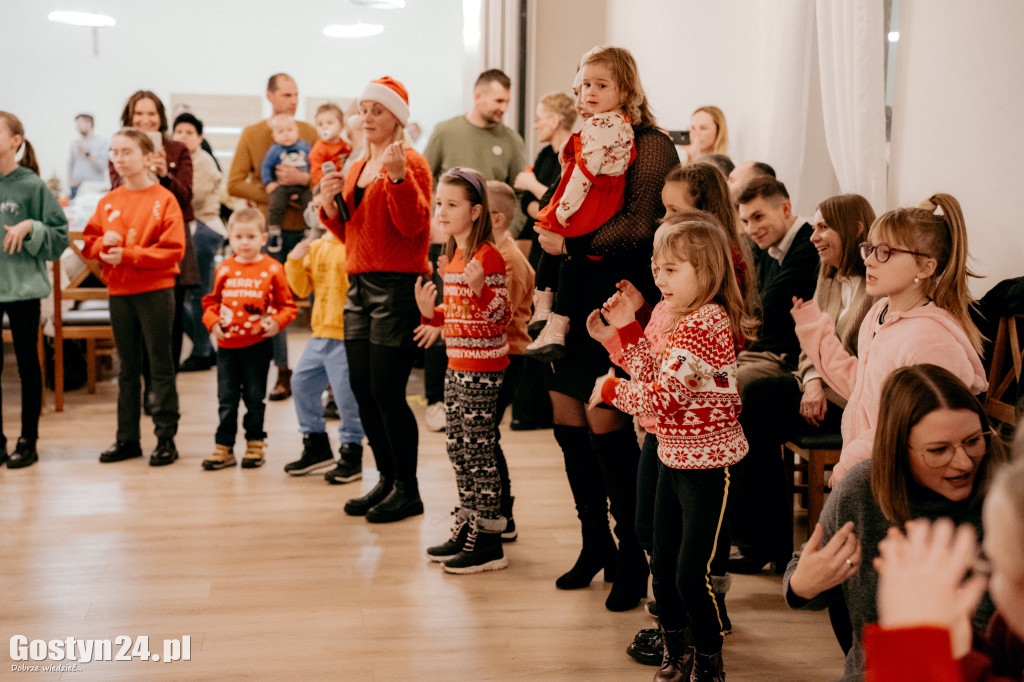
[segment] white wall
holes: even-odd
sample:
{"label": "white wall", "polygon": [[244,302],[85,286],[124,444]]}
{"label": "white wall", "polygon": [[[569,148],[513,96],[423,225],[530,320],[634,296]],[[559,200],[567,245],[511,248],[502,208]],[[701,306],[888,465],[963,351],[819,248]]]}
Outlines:
{"label": "white wall", "polygon": [[[179,0],[172,4],[119,0],[92,0],[84,5],[67,2],[59,8],[79,7],[113,15],[118,26],[99,31],[99,56],[93,56],[91,29],[53,24],[45,18],[55,3],[0,0],[2,87],[0,91],[0,109],[18,114],[39,154],[44,178],[55,173],[66,183],[67,150],[75,135],[73,116],[83,111],[95,114],[98,134],[108,138],[116,130],[125,99],[137,89],[153,89],[168,105],[171,92],[262,95],[269,74],[286,71],[297,79],[301,96],[351,97],[358,95],[369,80],[388,74],[402,81],[409,90],[413,120],[419,120],[427,136],[435,123],[463,112],[463,33],[461,0],[410,1],[406,10],[394,11],[362,9],[340,0],[307,0],[285,4],[263,0]],[[324,37],[321,30],[327,23],[351,23],[356,21],[385,23],[386,31],[378,37],[345,40]],[[304,102],[300,102],[299,116],[305,114]]]}
{"label": "white wall", "polygon": [[1024,177],[1024,45],[1019,36],[1024,23],[1024,3],[1001,0],[977,0],[971,3],[925,0],[901,0],[892,136],[890,179],[890,202],[894,205],[914,205],[935,192],[947,192],[958,198],[964,210],[975,271],[988,277],[974,282],[971,290],[979,296],[1001,279],[1024,275],[1024,221],[1016,201],[1021,197]]}

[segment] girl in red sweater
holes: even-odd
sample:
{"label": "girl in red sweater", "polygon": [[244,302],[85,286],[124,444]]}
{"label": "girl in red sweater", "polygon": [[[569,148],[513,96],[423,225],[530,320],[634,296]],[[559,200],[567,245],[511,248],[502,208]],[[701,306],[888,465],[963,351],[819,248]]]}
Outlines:
{"label": "girl in red sweater", "polygon": [[654,237],[655,280],[671,313],[668,328],[672,329],[663,351],[656,356],[635,318],[633,305],[623,295],[614,296],[602,310],[594,311],[586,322],[591,336],[603,344],[616,334],[632,379],[620,379],[611,371],[596,381],[591,406],[606,403],[633,415],[653,418],[661,465],[655,500],[652,571],[664,643],[663,663],[656,679],[688,679],[713,680],[723,679],[722,648],[724,627],[718,595],[711,588],[710,566],[720,543],[728,544],[723,523],[730,482],[730,468],[744,457],[749,447],[737,419],[741,407],[735,376],[736,341],[751,335],[753,324],[747,315],[732,264],[727,239],[720,225],[704,213],[671,216]]}
{"label": "girl in red sweater", "polygon": [[158,443],[150,458],[150,466],[169,465],[179,457],[174,443],[179,418],[172,347],[172,326],[175,314],[175,278],[185,251],[186,235],[182,211],[174,195],[155,180],[149,171],[156,158],[154,144],[146,134],[134,128],[124,128],[111,139],[109,158],[122,183],[102,199],[84,231],[84,256],[103,261],[103,279],[108,288],[111,323],[120,363],[118,402],[118,422],[116,442],[100,455],[100,462],[113,462],[141,456],[140,435],[140,406],[143,345],[148,354],[150,366],[149,392],[153,397],[153,421]]}
{"label": "girl in red sweater", "polygon": [[444,563],[445,572],[464,574],[507,568],[500,537],[507,521],[500,513],[500,484],[495,451],[495,429],[494,418],[505,369],[508,365],[506,329],[511,313],[506,285],[505,263],[494,244],[485,181],[475,170],[452,168],[442,176],[438,184],[435,213],[439,225],[449,236],[446,252],[438,262],[443,271],[443,305],[435,308],[436,286],[420,277],[414,290],[424,324],[443,326],[449,361],[445,381],[446,435],[448,453],[456,475],[460,506],[456,510],[451,539],[427,550],[430,560]]}

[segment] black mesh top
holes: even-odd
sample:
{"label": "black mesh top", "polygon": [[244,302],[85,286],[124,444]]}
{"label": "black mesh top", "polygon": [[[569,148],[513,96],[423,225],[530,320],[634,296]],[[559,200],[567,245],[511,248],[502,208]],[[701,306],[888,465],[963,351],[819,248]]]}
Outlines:
{"label": "black mesh top", "polygon": [[[649,250],[659,221],[664,215],[661,193],[665,178],[672,167],[680,163],[676,150],[668,136],[654,127],[634,129],[635,139],[636,159],[627,172],[623,206],[613,217],[595,231],[583,236],[566,239],[566,253],[578,256],[587,255],[610,256],[644,248]],[[540,202],[544,206],[554,191],[550,191]]]}

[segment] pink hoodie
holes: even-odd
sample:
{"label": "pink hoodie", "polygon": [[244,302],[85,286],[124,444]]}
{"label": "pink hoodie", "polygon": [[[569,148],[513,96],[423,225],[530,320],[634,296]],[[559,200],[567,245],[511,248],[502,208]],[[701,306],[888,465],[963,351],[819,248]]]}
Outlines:
{"label": "pink hoodie", "polygon": [[829,386],[849,400],[842,419],[843,450],[830,482],[833,487],[852,466],[871,457],[882,387],[889,374],[900,367],[918,364],[935,364],[948,370],[964,382],[975,395],[985,391],[988,385],[981,362],[960,324],[950,313],[934,305],[925,305],[897,315],[880,325],[879,318],[889,299],[883,297],[868,312],[860,328],[858,343],[858,356],[849,356],[835,334],[833,320],[814,305],[793,311],[796,332],[802,348]]}

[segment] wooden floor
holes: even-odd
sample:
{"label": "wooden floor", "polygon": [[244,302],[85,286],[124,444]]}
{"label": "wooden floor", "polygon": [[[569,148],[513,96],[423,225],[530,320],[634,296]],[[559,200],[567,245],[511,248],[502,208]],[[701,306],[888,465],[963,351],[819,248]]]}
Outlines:
{"label": "wooden floor", "polygon": [[[602,606],[610,585],[598,579],[588,590],[556,591],[553,579],[572,564],[579,549],[579,534],[560,455],[550,431],[506,432],[503,442],[510,466],[520,540],[506,547],[509,569],[475,576],[449,576],[425,558],[423,549],[446,538],[456,490],[441,434],[420,431],[420,480],[426,515],[379,527],[342,514],[342,502],[371,487],[375,474],[370,467],[365,481],[330,487],[321,477],[289,478],[281,470],[301,449],[292,402],[267,404],[268,465],[256,470],[201,471],[200,462],[211,450],[216,420],[215,375],[213,371],[179,376],[182,419],[177,443],[183,458],[168,468],[151,468],[142,460],[100,465],[96,455],[114,439],[116,383],[107,378],[92,397],[82,390],[68,394],[64,414],[52,412],[52,395],[41,422],[40,463],[22,471],[0,468],[0,678],[13,677],[7,639],[108,639],[149,635],[151,653],[162,653],[163,639],[191,637],[191,660],[170,663],[134,660],[79,664],[75,673],[35,673],[24,679],[101,679],[588,680],[650,680],[655,669],[636,664],[624,651],[637,629],[653,625],[642,609],[612,614]],[[726,639],[725,660],[730,680],[828,680],[841,675],[842,656],[823,613],[790,612],[781,601],[779,577],[737,575],[727,601],[735,632]],[[4,422],[11,442],[17,437],[18,386],[13,358],[9,352],[3,377]],[[293,332],[289,340],[295,362],[307,336]],[[147,450],[155,444],[149,432],[142,443]],[[415,401],[417,416],[422,421],[422,401]]]}

